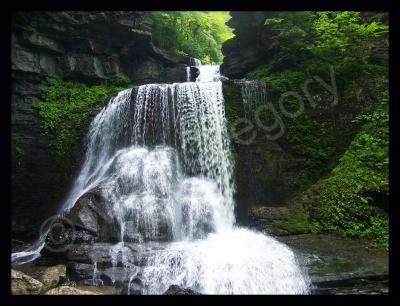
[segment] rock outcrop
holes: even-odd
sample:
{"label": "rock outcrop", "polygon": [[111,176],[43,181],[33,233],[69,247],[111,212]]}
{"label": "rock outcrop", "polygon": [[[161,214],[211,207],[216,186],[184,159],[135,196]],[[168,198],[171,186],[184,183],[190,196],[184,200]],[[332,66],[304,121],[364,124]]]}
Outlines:
{"label": "rock outcrop", "polygon": [[41,294],[42,290],[44,289],[44,285],[39,281],[19,271],[13,270],[12,268],[11,273],[11,293],[14,295],[36,295]]}
{"label": "rock outcrop", "polygon": [[45,266],[33,264],[34,265],[28,264],[30,263],[17,267],[18,271],[16,271],[21,277],[22,273],[27,277],[33,278],[41,283],[41,292],[45,291],[60,285],[66,282],[67,278],[66,273],[66,266],[61,264],[53,266]]}
{"label": "rock outcrop", "polygon": [[166,295],[201,295],[201,294],[197,292],[187,288],[183,288],[176,285],[173,285],[168,288],[168,290],[163,294]]}
{"label": "rock outcrop", "polygon": [[235,36],[223,44],[222,51],[224,55],[224,59],[221,68],[222,74],[232,79],[237,78],[243,78],[245,74],[260,65],[264,63],[269,51],[271,48],[270,39],[264,35],[263,28],[267,12],[257,11],[236,12],[234,11],[230,13],[232,17],[227,23],[227,25],[234,29],[233,32]]}

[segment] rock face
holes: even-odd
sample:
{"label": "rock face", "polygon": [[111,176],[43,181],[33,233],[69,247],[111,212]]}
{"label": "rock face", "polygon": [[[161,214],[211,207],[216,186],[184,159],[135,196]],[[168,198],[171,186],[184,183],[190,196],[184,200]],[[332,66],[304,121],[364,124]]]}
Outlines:
{"label": "rock face", "polygon": [[[255,121],[246,121],[242,93],[242,84],[234,80],[223,82],[223,90],[225,102],[225,110],[228,123],[228,129],[231,139],[231,149],[233,154],[235,165],[234,173],[236,188],[236,211],[239,221],[246,223],[250,221],[248,218],[248,209],[253,206],[279,206],[286,205],[286,203],[294,193],[290,186],[290,182],[295,179],[302,165],[296,161],[296,157],[290,152],[290,147],[286,142],[284,136],[277,140],[269,140],[265,138],[266,133],[263,129],[258,127]],[[247,144],[240,140],[250,140]]]}
{"label": "rock face", "polygon": [[63,283],[67,280],[66,271],[66,265],[47,266],[43,266],[34,264],[33,265],[29,264],[18,266],[18,273],[23,273],[27,276],[39,281],[42,285],[42,291],[50,289],[55,287]]}
{"label": "rock face", "polygon": [[[322,99],[329,102],[312,107],[306,102],[300,116],[292,117],[285,115],[280,104],[280,95],[266,84],[266,93],[272,119],[265,118],[265,109],[254,107],[250,115],[262,114],[257,121],[255,118],[248,119],[245,110],[245,104],[243,98],[243,82],[236,80],[223,81],[223,90],[228,128],[231,139],[231,149],[235,164],[234,174],[236,186],[236,211],[240,221],[248,223],[247,211],[250,206],[276,206],[289,205],[296,202],[295,197],[323,177],[327,176],[336,165],[360,127],[352,121],[361,111],[358,103],[349,98],[342,98],[337,105],[331,105],[332,95]],[[298,88],[299,97],[306,99],[303,92]],[[253,90],[253,96],[258,93]]]}
{"label": "rock face", "polygon": [[[123,74],[131,78],[134,84],[168,81],[186,81],[186,66],[187,58],[170,54],[153,46],[151,32],[152,21],[146,17],[145,13],[124,11],[120,12],[72,12],[18,12],[13,16],[12,51],[12,73],[14,88],[13,99],[24,100],[31,99],[37,88],[34,81],[39,82],[43,79],[58,72],[68,79],[79,80],[86,83],[101,83]],[[32,84],[29,88],[24,82]],[[18,90],[22,86],[25,90]]]}
{"label": "rock face", "polygon": [[135,85],[154,82],[177,82],[186,81],[187,76],[186,69],[188,58],[176,56],[153,46],[151,32],[152,23],[145,13],[127,11],[93,12],[66,11],[62,12],[18,12],[14,13],[12,23],[11,49],[12,103],[12,137],[13,155],[23,156],[15,163],[19,166],[12,170],[12,237],[30,242],[37,237],[41,223],[56,212],[64,195],[68,190],[82,157],[82,152],[76,152],[74,158],[76,164],[70,166],[68,171],[61,171],[56,165],[55,158],[49,148],[49,138],[42,134],[40,118],[33,104],[41,99],[41,87],[48,77],[61,74],[64,79],[89,84],[108,84],[126,75]]}
{"label": "rock face", "polygon": [[224,55],[224,60],[220,71],[226,76],[230,78],[242,78],[247,72],[264,63],[271,46],[269,39],[263,35],[263,31],[262,31],[267,12],[257,11],[248,11],[244,12],[230,12],[232,17],[226,24],[235,30],[233,32],[236,36],[223,44],[222,51]]}
{"label": "rock face", "polygon": [[44,287],[42,283],[35,279],[19,271],[13,270],[11,270],[11,293],[14,295],[35,295],[40,294]]}

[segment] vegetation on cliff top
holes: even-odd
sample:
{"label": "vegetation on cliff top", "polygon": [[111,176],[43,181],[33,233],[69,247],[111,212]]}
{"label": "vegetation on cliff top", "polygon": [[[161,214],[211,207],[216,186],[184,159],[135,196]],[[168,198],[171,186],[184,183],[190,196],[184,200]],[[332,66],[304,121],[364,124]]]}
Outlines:
{"label": "vegetation on cliff top", "polygon": [[229,12],[215,11],[163,11],[159,12],[150,12],[148,13],[154,22],[152,30],[153,41],[157,47],[169,50],[181,55],[188,55],[200,59],[204,64],[217,63],[222,63],[223,57],[221,50],[223,42],[227,40],[233,36],[232,31],[225,23],[230,17]]}

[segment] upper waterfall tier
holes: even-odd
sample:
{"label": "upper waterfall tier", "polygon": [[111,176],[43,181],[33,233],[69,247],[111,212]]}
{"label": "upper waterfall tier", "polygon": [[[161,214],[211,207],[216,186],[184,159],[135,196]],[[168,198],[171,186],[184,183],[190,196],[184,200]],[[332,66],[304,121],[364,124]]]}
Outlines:
{"label": "upper waterfall tier", "polygon": [[[195,213],[204,217],[208,211],[216,211],[207,218],[212,222],[207,231],[218,229],[217,223],[232,226],[234,222],[233,205],[232,166],[229,159],[229,139],[227,134],[221,82],[185,82],[187,83],[141,85],[137,88],[121,92],[93,119],[88,136],[88,143],[85,162],[63,209],[68,211],[82,195],[96,187],[100,188],[105,199],[122,206],[118,213],[130,206],[130,213],[143,215],[140,219],[146,219],[143,214],[147,209],[135,210],[130,203],[133,199],[151,208],[146,222],[155,230],[154,234],[148,234],[151,229],[146,225],[144,231],[137,221],[135,227],[147,233],[148,238],[157,236],[160,222],[164,218],[168,205],[172,205],[169,211],[185,209],[182,200],[184,194],[176,191],[178,186],[187,186],[185,193],[189,192],[192,203],[188,207],[192,208],[197,205],[202,212]],[[179,221],[174,212],[166,222],[169,233],[173,232],[177,222],[184,227],[186,220]],[[209,191],[194,197],[194,189],[201,193],[204,186]],[[224,211],[223,216],[224,222],[217,222],[220,209]],[[205,198],[204,194],[216,192],[214,199]],[[201,180],[184,181],[185,177],[197,177]],[[186,215],[193,219],[194,215],[186,208]],[[200,196],[199,205],[192,201]],[[222,207],[215,210],[216,203]],[[192,226],[200,226],[198,222],[191,220],[197,224]],[[178,237],[176,233],[168,236]],[[169,203],[165,207],[160,203]],[[190,228],[191,232],[198,230]],[[215,185],[216,191],[212,191]]]}

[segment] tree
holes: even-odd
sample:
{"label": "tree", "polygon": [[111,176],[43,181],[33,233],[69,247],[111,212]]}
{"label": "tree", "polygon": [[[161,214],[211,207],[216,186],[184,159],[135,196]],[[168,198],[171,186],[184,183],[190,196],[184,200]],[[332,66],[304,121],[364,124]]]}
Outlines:
{"label": "tree", "polygon": [[223,59],[221,51],[222,43],[233,36],[231,29],[224,24],[230,17],[228,12],[212,12],[206,11],[202,12],[196,11],[165,11],[157,12],[147,12],[153,21],[152,35],[154,44],[159,47],[164,49],[169,50],[181,55],[191,56],[199,59],[204,63],[221,63]]}

